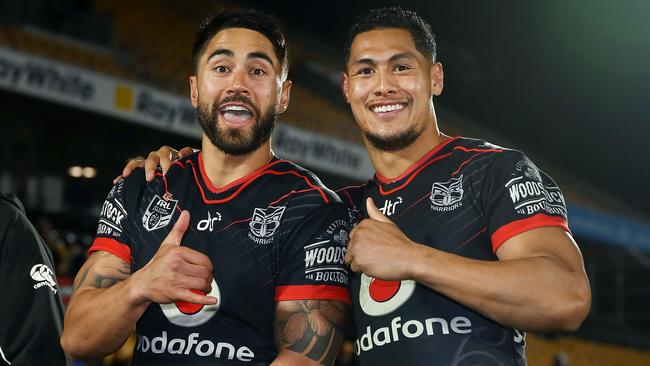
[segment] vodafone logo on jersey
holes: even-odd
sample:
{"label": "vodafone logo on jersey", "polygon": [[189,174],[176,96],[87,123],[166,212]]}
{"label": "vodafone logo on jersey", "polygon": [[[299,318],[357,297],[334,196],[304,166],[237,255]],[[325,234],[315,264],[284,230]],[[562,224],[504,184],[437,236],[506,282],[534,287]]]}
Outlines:
{"label": "vodafone logo on jersey", "polygon": [[[167,304],[159,304],[164,314],[171,323],[183,327],[192,327],[204,324],[208,321],[218,312],[221,301],[220,290],[215,280],[213,278],[211,285],[212,289],[208,295],[217,298],[217,303],[213,305],[205,305],[183,302],[179,302]],[[200,293],[198,290],[194,292]]]}
{"label": "vodafone logo on jersey", "polygon": [[405,303],[410,298],[414,291],[416,283],[412,280],[392,281],[386,281],[372,278],[362,273],[359,294],[359,300],[361,308],[367,315],[374,316],[380,316],[391,313]]}

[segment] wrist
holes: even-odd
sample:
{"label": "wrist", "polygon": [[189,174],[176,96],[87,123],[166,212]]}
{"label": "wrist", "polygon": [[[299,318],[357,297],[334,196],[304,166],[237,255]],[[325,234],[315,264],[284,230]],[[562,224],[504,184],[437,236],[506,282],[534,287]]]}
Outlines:
{"label": "wrist", "polygon": [[431,248],[427,246],[413,242],[407,258],[407,278],[419,282],[425,276],[431,272],[432,268],[430,262],[430,257],[435,254]]}
{"label": "wrist", "polygon": [[144,307],[148,306],[150,302],[146,294],[146,288],[140,285],[140,281],[139,281],[141,274],[136,271],[124,283],[127,294],[127,301],[130,305],[134,307],[138,307],[142,306]]}
{"label": "wrist", "polygon": [[420,248],[420,244],[410,241],[409,249],[406,254],[405,259],[405,263],[406,279],[412,280],[416,280],[417,274],[417,269],[416,267],[417,263],[421,257]]}

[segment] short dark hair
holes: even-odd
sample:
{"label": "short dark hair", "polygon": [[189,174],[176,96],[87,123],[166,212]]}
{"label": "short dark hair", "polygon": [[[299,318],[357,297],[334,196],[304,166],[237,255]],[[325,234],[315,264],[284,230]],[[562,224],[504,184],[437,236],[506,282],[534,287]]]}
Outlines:
{"label": "short dark hair", "polygon": [[399,7],[386,7],[372,10],[358,17],[353,24],[346,40],[344,51],[344,69],[349,60],[352,43],[358,34],[378,29],[387,29],[394,28],[403,29],[409,31],[413,39],[417,50],[425,56],[430,56],[434,61],[436,58],[436,45],[435,36],[432,31],[430,24],[416,13],[412,11],[403,9]]}
{"label": "short dark hair", "polygon": [[218,13],[208,17],[202,22],[196,36],[192,51],[192,63],[195,74],[198,69],[198,61],[205,49],[206,44],[220,31],[229,28],[244,28],[258,32],[265,36],[272,44],[278,60],[281,64],[281,71],[284,76],[288,73],[288,51],[284,35],[281,30],[278,21],[274,16],[252,9],[235,9]]}

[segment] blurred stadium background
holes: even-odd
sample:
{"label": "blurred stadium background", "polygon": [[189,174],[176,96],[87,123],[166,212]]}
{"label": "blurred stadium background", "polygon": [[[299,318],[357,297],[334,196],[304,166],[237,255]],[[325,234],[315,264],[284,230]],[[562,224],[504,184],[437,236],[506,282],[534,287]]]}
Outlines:
{"label": "blurred stadium background", "polygon": [[[0,191],[16,193],[25,203],[30,217],[55,254],[62,295],[69,296],[72,281],[93,238],[101,202],[128,158],[142,155],[166,143],[175,147],[200,146],[200,130],[187,96],[191,43],[198,22],[212,11],[237,6],[255,7],[273,13],[282,21],[289,39],[293,88],[291,104],[272,140],[277,154],[295,160],[317,172],[326,184],[333,188],[365,180],[373,173],[350,111],[341,96],[338,85],[343,39],[353,17],[371,7],[397,4],[385,1],[351,1],[305,2],[178,0],[3,0],[0,7]],[[650,27],[647,23],[650,2],[569,1],[534,2],[498,1],[487,2],[397,1],[428,19],[439,39],[439,58],[445,66],[446,89],[436,102],[440,123],[446,134],[485,138],[498,144],[522,149],[559,182],[569,202],[569,224],[583,252],[593,291],[592,312],[578,333],[527,335],[529,365],[650,365],[650,203],[648,191],[650,157],[647,142],[650,131]],[[117,354],[89,365],[128,365],[131,344]],[[352,364],[347,354],[340,356],[339,365]]]}

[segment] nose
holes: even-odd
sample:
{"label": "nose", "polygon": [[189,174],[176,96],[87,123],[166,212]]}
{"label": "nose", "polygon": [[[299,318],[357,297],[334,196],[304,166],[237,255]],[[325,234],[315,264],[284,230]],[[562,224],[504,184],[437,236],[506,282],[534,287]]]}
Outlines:
{"label": "nose", "polygon": [[397,93],[396,92],[396,84],[394,76],[391,72],[385,70],[381,70],[377,72],[377,85],[375,91],[375,96],[385,96]]}
{"label": "nose", "polygon": [[232,84],[228,87],[226,91],[228,95],[239,94],[250,95],[250,90],[247,85],[246,79],[247,73],[242,70],[238,70],[232,73]]}

